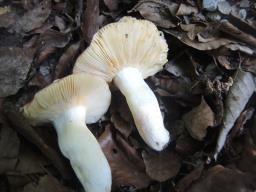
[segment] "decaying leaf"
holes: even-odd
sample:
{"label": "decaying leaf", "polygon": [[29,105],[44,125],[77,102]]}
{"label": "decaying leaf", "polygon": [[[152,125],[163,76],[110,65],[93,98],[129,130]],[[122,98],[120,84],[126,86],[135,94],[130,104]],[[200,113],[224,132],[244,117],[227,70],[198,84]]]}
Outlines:
{"label": "decaying leaf", "polygon": [[[144,18],[149,20],[153,22],[157,25],[161,27],[168,28],[177,26],[171,21],[171,19],[172,15],[170,11],[170,7],[168,6],[172,6],[174,10],[175,9],[177,5],[175,4],[171,4],[173,5],[166,6],[166,4],[159,3],[158,1],[149,1],[151,2],[143,1],[145,2],[140,2],[139,5],[136,6],[136,11],[140,11],[139,12]],[[135,8],[134,9],[135,11]]]}
{"label": "decaying leaf", "polygon": [[201,165],[197,167],[187,175],[179,181],[176,187],[176,190],[179,192],[185,192],[188,188],[189,190],[190,185],[195,181],[200,178],[201,175],[203,171],[204,167],[204,166],[202,163]]}
{"label": "decaying leaf", "polygon": [[[100,136],[99,141],[104,153],[106,156],[111,167],[113,183],[114,187],[127,186],[132,185],[130,186],[134,186],[139,189],[144,188],[148,186],[151,180],[146,174],[145,172],[145,168],[143,167],[143,163],[142,158],[139,163],[138,161],[139,157],[134,157],[135,153],[130,153],[128,154],[124,151],[130,151],[127,147],[132,147],[124,140],[121,141],[126,143],[125,145],[117,142],[118,141],[114,141],[113,135],[110,127],[106,127],[104,133]],[[126,150],[122,149],[126,147]],[[136,160],[136,162],[133,161]]]}
{"label": "decaying leaf", "polygon": [[3,174],[7,172],[8,171],[13,171],[15,168],[18,161],[18,155],[20,147],[20,140],[17,134],[7,123],[0,115],[0,174]]}
{"label": "decaying leaf", "polygon": [[0,97],[4,97],[15,94],[24,84],[32,62],[32,58],[28,56],[24,53],[23,49],[15,47],[12,47],[8,48],[0,48]]}
{"label": "decaying leaf", "polygon": [[146,171],[149,176],[153,179],[158,181],[161,182],[165,181],[176,176],[179,171],[181,164],[179,157],[174,152],[167,149],[168,150],[163,151],[159,153],[153,152],[154,151],[150,152],[143,151],[142,154],[146,168]]}
{"label": "decaying leaf", "polygon": [[127,138],[128,138],[131,133],[133,129],[131,125],[123,119],[122,119],[118,113],[113,113],[111,117],[111,121],[114,125],[115,128],[119,131],[120,131],[121,135],[122,133],[124,137]]}
{"label": "decaying leaf", "polygon": [[192,137],[198,140],[203,140],[207,133],[207,128],[214,125],[214,113],[205,101],[203,97],[201,103],[201,104],[190,111],[183,116],[183,120],[185,124],[185,126]]}
{"label": "decaying leaf", "polygon": [[41,2],[34,8],[25,13],[22,17],[18,17],[18,20],[17,20],[12,28],[15,32],[28,32],[40,27],[46,20],[49,16],[51,12],[51,1],[49,0],[44,0]]}
{"label": "decaying leaf", "polygon": [[176,13],[177,16],[181,16],[194,14],[198,13],[198,9],[195,7],[194,7],[181,3],[179,6],[179,7]]}
{"label": "decaying leaf", "polygon": [[223,20],[221,23],[221,25],[219,29],[224,32],[238,39],[243,42],[247,43],[247,44],[252,46],[255,47],[256,43],[256,38],[251,35],[247,34],[240,30],[235,26],[231,24],[231,23],[226,20]]}
{"label": "decaying leaf", "polygon": [[168,30],[163,30],[167,33],[170,34],[175,37],[181,41],[185,44],[196,49],[204,51],[205,50],[212,50],[217,49],[223,46],[230,44],[232,41],[228,39],[224,38],[219,38],[215,40],[204,43],[192,41],[188,38],[186,34],[184,33]]}
{"label": "decaying leaf", "polygon": [[55,77],[53,78],[58,79],[64,77],[67,73],[68,75],[68,70],[69,72],[72,65],[72,64],[78,53],[80,45],[80,42],[77,42],[69,47],[63,54],[60,58],[57,65],[56,64],[55,73]]}
{"label": "decaying leaf", "polygon": [[98,21],[99,15],[99,0],[87,0],[86,3],[86,9],[85,9],[83,25],[82,24],[83,37],[86,41],[86,42],[90,43],[91,40],[94,34],[98,31],[99,27]]}
{"label": "decaying leaf", "polygon": [[105,5],[107,6],[110,11],[114,11],[118,9],[118,6],[120,2],[119,0],[104,0]]}
{"label": "decaying leaf", "polygon": [[46,175],[46,176],[41,177],[38,184],[32,183],[29,184],[24,187],[23,192],[74,192],[74,191],[64,186],[60,183],[59,183],[57,179],[51,176]]}
{"label": "decaying leaf", "polygon": [[233,126],[235,122],[246,105],[248,101],[254,92],[256,88],[255,82],[254,78],[252,74],[248,72],[244,72],[240,70],[239,69],[234,78],[234,82],[233,85],[230,90],[225,101],[225,110],[224,114],[223,125],[220,133],[218,139],[215,152],[214,154],[214,158],[217,159],[218,154],[222,149],[225,143],[227,135]]}
{"label": "decaying leaf", "polygon": [[248,192],[256,190],[256,183],[255,185],[256,176],[251,174],[247,173],[238,172],[238,171],[226,168],[220,165],[216,165],[208,170],[200,179],[187,190],[187,192],[197,192],[201,191],[214,192],[228,191],[237,192],[245,191]]}

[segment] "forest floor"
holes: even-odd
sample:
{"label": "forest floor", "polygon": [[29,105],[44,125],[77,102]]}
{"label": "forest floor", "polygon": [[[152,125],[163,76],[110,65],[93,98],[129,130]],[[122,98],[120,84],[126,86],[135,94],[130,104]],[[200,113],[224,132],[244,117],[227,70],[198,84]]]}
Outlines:
{"label": "forest floor", "polygon": [[[51,123],[32,127],[21,114],[21,108],[33,98],[34,94],[56,80],[71,74],[76,59],[89,45],[93,36],[101,27],[118,20],[124,16],[130,16],[151,21],[163,32],[169,48],[168,61],[161,71],[145,80],[157,97],[166,127],[171,134],[171,141],[166,149],[160,152],[153,151],[140,138],[124,96],[116,89],[112,89],[112,100],[109,110],[99,122],[88,126],[99,141],[111,167],[113,182],[112,191],[121,192],[186,192],[240,192],[256,192],[256,111],[255,82],[251,81],[256,73],[256,2],[248,0],[209,1],[189,0],[143,0],[139,1],[133,0],[18,0],[14,1],[0,0],[0,166],[0,192],[61,192],[84,191],[69,164],[59,150],[56,133]],[[227,118],[232,128],[226,139],[225,145],[216,159],[213,158],[219,134],[226,123]]]}

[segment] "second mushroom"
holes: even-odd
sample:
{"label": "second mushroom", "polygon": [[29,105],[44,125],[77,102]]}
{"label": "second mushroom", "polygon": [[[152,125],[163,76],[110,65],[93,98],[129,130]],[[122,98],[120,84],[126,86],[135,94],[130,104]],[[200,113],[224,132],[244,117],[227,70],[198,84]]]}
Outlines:
{"label": "second mushroom", "polygon": [[110,104],[111,95],[107,83],[103,80],[97,77],[94,77],[88,74],[77,74],[75,75],[71,75],[55,82],[49,86],[37,93],[31,103],[24,106],[23,111],[25,117],[33,123],[53,122],[55,128],[57,132],[59,147],[64,156],[69,159],[72,167],[81,183],[87,192],[110,192],[112,180],[110,167],[106,158],[101,149],[99,144],[94,136],[87,127],[85,123],[96,123],[107,110]]}
{"label": "second mushroom", "polygon": [[73,72],[78,73],[84,72],[99,76],[110,82],[113,80],[115,85],[119,88],[125,97],[132,114],[135,123],[139,133],[145,142],[153,149],[159,151],[163,150],[168,143],[170,138],[169,133],[165,128],[158,102],[153,92],[145,82],[144,79],[156,73],[162,69],[167,60],[168,47],[163,35],[152,22],[145,20],[140,20],[130,17],[124,17],[118,22],[110,24],[102,28],[95,34],[89,47],[80,55],[75,64]]}

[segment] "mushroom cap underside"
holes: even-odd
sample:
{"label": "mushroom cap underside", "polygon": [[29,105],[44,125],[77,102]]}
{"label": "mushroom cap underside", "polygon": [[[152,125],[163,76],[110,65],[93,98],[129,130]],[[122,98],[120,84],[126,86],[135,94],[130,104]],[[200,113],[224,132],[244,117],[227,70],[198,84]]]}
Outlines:
{"label": "mushroom cap underside", "polygon": [[138,69],[142,74],[144,78],[153,75],[162,69],[164,64],[167,62],[167,57],[168,47],[163,35],[152,22],[145,20],[140,20],[130,17],[124,17],[118,22],[109,24],[100,29],[94,36],[90,45],[78,58],[75,64],[73,71],[75,73],[84,72],[99,76],[110,82],[120,70],[126,67],[133,67]]}
{"label": "mushroom cap underside", "polygon": [[93,123],[97,121],[107,110],[110,104],[111,94],[109,88],[107,84],[103,79],[87,74],[80,74],[74,74],[66,77],[62,79],[56,81],[50,85],[36,93],[33,100],[29,103],[24,106],[23,109],[24,116],[29,119],[34,123],[38,123],[42,122],[53,121],[58,117],[64,112],[74,107],[80,106],[85,107],[86,111],[86,123]]}

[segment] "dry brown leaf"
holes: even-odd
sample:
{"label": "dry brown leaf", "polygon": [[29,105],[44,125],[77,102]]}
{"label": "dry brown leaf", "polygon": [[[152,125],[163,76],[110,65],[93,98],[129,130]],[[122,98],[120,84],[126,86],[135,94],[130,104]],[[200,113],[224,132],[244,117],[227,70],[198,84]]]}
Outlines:
{"label": "dry brown leaf", "polygon": [[203,51],[208,50],[212,50],[217,49],[221,47],[229,44],[234,41],[229,40],[224,38],[219,38],[212,41],[211,41],[204,43],[193,41],[190,40],[185,33],[175,31],[167,30],[163,30],[167,33],[175,37],[182,42],[187,45],[196,49]]}
{"label": "dry brown leaf", "polygon": [[99,28],[98,20],[100,11],[99,8],[99,0],[87,0],[86,3],[86,8],[84,14],[83,25],[80,27],[82,27],[83,37],[86,41],[88,43],[90,43],[93,36],[98,30]]}
{"label": "dry brown leaf", "polygon": [[49,0],[42,0],[37,6],[25,13],[22,17],[18,17],[18,18],[12,28],[15,32],[19,33],[20,32],[28,32],[40,27],[46,20],[49,16],[51,12],[51,1]]}
{"label": "dry brown leaf", "polygon": [[176,141],[175,149],[180,155],[187,156],[192,155],[197,151],[200,146],[200,142],[199,142],[196,140],[195,140],[188,135],[183,133],[181,136],[180,135]]}
{"label": "dry brown leaf", "polygon": [[201,165],[197,167],[187,175],[181,179],[178,183],[176,187],[176,191],[179,192],[185,192],[193,182],[200,178],[201,175],[204,168],[204,166],[202,163]]}
{"label": "dry brown leaf", "polygon": [[8,171],[14,171],[15,168],[18,160],[18,155],[20,148],[20,140],[17,134],[8,124],[0,115],[0,174],[3,174],[7,172]]}
{"label": "dry brown leaf", "polygon": [[255,47],[256,43],[256,38],[249,34],[247,34],[244,32],[240,30],[235,26],[228,21],[227,20],[223,20],[222,19],[221,24],[219,29],[224,32],[231,36],[232,36],[240,40],[241,41],[246,43],[252,46],[253,47]]}
{"label": "dry brown leaf", "polygon": [[171,14],[168,8],[168,7],[165,6],[161,4],[153,2],[143,2],[145,3],[141,3],[136,9],[144,18],[153,22],[157,25],[161,27],[168,28],[174,27],[176,26],[170,19],[172,15]]}
{"label": "dry brown leaf", "polygon": [[24,84],[31,66],[32,60],[32,58],[26,55],[23,49],[15,47],[11,47],[7,48],[0,48],[0,97],[4,97],[15,94]]}
{"label": "dry brown leaf", "polygon": [[[151,180],[146,174],[144,168],[140,166],[143,165],[143,161],[138,157],[131,157],[135,155],[139,156],[137,155],[139,154],[133,154],[135,153],[130,151],[132,150],[128,148],[129,154],[126,153],[127,150],[123,150],[123,147],[127,149],[127,145],[130,147],[128,143],[124,140],[122,140],[123,143],[125,142],[126,144],[116,143],[118,142],[114,140],[111,129],[108,125],[105,129],[104,133],[100,136],[99,141],[104,153],[106,156],[110,165],[112,172],[113,183],[113,187],[127,186],[131,185],[134,186],[139,189],[144,188],[148,186]],[[135,158],[137,161],[139,158],[142,163],[134,163]]]}
{"label": "dry brown leaf", "polygon": [[59,182],[57,179],[51,176],[46,175],[46,176],[41,177],[38,184],[36,186],[35,183],[31,183],[25,186],[23,190],[23,192],[74,192],[74,191],[66,187],[60,183]]}
{"label": "dry brown leaf", "polygon": [[198,13],[198,9],[195,7],[194,7],[181,3],[179,6],[179,7],[176,13],[177,16],[183,16],[187,15],[196,14]]}
{"label": "dry brown leaf", "polygon": [[111,116],[111,121],[116,129],[126,138],[128,138],[132,132],[133,129],[131,125],[123,119],[122,119],[118,113],[113,113]]}
{"label": "dry brown leaf", "polygon": [[173,152],[168,149],[159,153],[155,152],[149,152],[143,151],[142,154],[146,168],[147,173],[151,178],[160,182],[162,182],[174,177],[178,174],[181,164],[179,157]]}
{"label": "dry brown leaf", "polygon": [[246,71],[252,72],[255,76],[256,74],[256,63],[255,65],[256,61],[256,58],[252,57],[248,58],[246,58],[246,59],[242,64],[242,68]]}
{"label": "dry brown leaf", "polygon": [[14,127],[16,131],[22,135],[29,141],[35,145],[42,153],[43,155],[49,159],[58,170],[61,174],[63,178],[69,178],[70,172],[68,168],[67,164],[63,157],[45,142],[37,133],[34,129],[21,114],[17,109],[17,106],[12,103],[8,101],[3,104],[4,111],[3,111],[5,116],[7,117],[8,121],[12,127]]}
{"label": "dry brown leaf", "polygon": [[49,165],[49,161],[46,161],[48,160],[44,158],[40,152],[35,150],[30,146],[28,146],[28,144],[24,142],[22,143],[21,144],[21,148],[19,153],[17,167],[16,165],[15,171],[25,175],[28,174],[34,174],[38,173],[43,174],[45,173],[44,165],[45,166]]}
{"label": "dry brown leaf", "polygon": [[63,77],[68,74],[71,70],[70,70],[75,59],[78,54],[80,46],[80,42],[78,42],[76,43],[71,45],[62,55],[59,60],[57,66],[56,64],[55,73],[54,79],[58,79]]}
{"label": "dry brown leaf", "polygon": [[107,6],[110,11],[114,11],[118,9],[118,6],[120,2],[119,0],[104,0],[105,5]]}
{"label": "dry brown leaf", "polygon": [[248,173],[242,173],[235,170],[229,169],[224,167],[220,165],[216,165],[208,170],[204,176],[203,176],[194,184],[186,191],[189,192],[199,192],[203,191],[212,192],[227,192],[225,191],[240,192],[242,191],[247,192],[251,192],[255,190],[256,190],[256,176]]}
{"label": "dry brown leaf", "polygon": [[236,121],[236,122],[233,128],[232,129],[230,134],[231,138],[233,138],[239,135],[244,132],[244,126],[247,121],[252,118],[253,114],[254,114],[255,110],[252,106],[251,108],[247,109],[241,113],[237,120]]}
{"label": "dry brown leaf", "polygon": [[183,116],[183,120],[185,124],[185,126],[192,137],[198,140],[203,140],[207,133],[207,128],[214,125],[214,113],[205,101],[203,97],[201,103],[201,104],[190,111]]}

